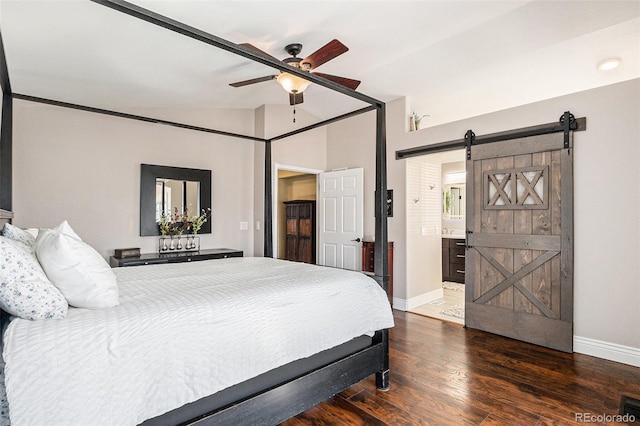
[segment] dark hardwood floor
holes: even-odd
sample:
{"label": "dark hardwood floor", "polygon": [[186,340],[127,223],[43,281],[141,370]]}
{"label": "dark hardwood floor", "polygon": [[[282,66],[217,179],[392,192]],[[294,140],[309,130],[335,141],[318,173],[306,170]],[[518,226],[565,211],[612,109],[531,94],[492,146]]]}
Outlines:
{"label": "dark hardwood floor", "polygon": [[387,392],[377,391],[372,377],[284,423],[285,426],[304,425],[484,425],[556,425],[581,424],[575,413],[590,413],[594,416],[617,415],[622,394],[640,399],[640,368],[579,354],[566,354],[475,330],[465,329],[460,325],[394,310],[396,325],[390,332],[391,389]]}

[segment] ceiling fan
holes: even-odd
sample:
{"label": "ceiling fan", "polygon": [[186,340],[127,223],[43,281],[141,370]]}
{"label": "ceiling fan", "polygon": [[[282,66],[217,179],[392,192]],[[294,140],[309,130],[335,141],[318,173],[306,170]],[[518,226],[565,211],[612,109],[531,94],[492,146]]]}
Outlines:
{"label": "ceiling fan", "polygon": [[[281,61],[305,71],[311,72],[321,65],[348,51],[347,47],[337,39],[334,39],[304,59],[296,57],[302,51],[302,44],[296,43],[285,46],[285,51],[292,56]],[[301,104],[303,101],[303,91],[308,87],[311,82],[286,72],[282,72],[278,75],[271,75],[238,82],[229,84],[233,87],[240,87],[275,79],[289,94],[291,105]],[[354,90],[359,86],[360,81],[338,76],[314,72],[312,73],[316,75]],[[248,43],[244,43],[240,45],[271,57],[277,59],[256,47]]]}

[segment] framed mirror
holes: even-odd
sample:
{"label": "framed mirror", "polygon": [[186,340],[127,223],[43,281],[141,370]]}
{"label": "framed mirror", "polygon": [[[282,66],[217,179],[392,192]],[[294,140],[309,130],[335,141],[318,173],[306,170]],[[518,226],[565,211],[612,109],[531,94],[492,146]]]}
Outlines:
{"label": "framed mirror", "polygon": [[[153,236],[160,235],[159,225],[160,217],[163,213],[168,214],[173,214],[176,208],[181,215],[186,207],[191,215],[199,215],[204,210],[211,208],[211,170],[197,169],[141,164],[140,197],[140,236]],[[198,233],[211,233],[211,221],[207,220]]]}
{"label": "framed mirror", "polygon": [[465,219],[465,183],[459,183],[457,184],[448,184],[444,185],[443,196],[443,218],[448,219]]}

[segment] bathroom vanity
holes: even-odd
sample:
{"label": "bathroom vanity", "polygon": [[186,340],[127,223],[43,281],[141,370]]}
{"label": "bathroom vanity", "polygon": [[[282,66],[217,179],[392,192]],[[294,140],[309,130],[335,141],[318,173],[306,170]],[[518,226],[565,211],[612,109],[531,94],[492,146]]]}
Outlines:
{"label": "bathroom vanity", "polygon": [[443,236],[442,241],[442,280],[447,281],[461,283],[465,283],[465,255],[466,251],[465,246],[465,239]]}

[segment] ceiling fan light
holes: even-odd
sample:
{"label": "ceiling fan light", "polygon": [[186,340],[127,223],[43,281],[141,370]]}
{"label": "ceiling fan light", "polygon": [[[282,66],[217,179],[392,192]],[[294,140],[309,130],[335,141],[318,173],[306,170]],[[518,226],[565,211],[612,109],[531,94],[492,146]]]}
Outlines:
{"label": "ceiling fan light", "polygon": [[301,93],[309,86],[311,82],[297,76],[284,72],[283,72],[277,77],[277,81],[283,88],[283,89],[289,93],[294,94]]}

